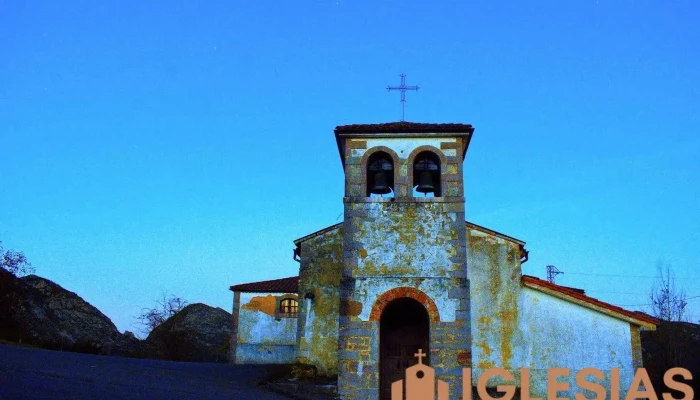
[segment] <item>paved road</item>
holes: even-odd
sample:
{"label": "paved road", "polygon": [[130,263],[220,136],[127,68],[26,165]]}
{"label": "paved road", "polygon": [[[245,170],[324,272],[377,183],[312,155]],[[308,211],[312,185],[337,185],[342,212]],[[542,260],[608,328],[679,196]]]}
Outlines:
{"label": "paved road", "polygon": [[0,400],[67,399],[89,400],[138,399],[166,399],[170,400],[185,399],[285,400],[289,398],[256,387],[256,383],[265,373],[265,366],[238,366],[223,364],[172,362],[101,356],[33,349],[0,345]]}

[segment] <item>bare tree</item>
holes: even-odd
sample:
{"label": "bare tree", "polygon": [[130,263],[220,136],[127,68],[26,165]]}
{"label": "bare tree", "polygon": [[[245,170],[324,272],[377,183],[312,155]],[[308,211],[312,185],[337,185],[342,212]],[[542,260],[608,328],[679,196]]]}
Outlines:
{"label": "bare tree", "polygon": [[35,271],[34,267],[28,262],[23,252],[17,252],[13,250],[4,251],[2,245],[2,241],[0,241],[0,266],[16,276],[22,276],[34,273]]}
{"label": "bare tree", "polygon": [[687,321],[685,315],[687,303],[686,294],[684,290],[676,286],[674,274],[671,267],[667,265],[663,266],[659,263],[656,281],[650,290],[650,303],[652,307],[652,312],[655,317],[667,321]]}
{"label": "bare tree", "polygon": [[141,314],[137,318],[142,327],[141,328],[142,334],[147,335],[154,329],[181,310],[189,303],[187,301],[174,295],[169,296],[163,292],[162,298],[156,301],[156,306],[152,308],[144,308]]}
{"label": "bare tree", "polygon": [[687,337],[687,333],[684,324],[689,318],[685,315],[687,303],[685,290],[676,286],[675,277],[670,266],[657,265],[658,273],[656,280],[650,291],[650,300],[653,315],[662,321],[657,330],[661,352],[661,360],[656,360],[663,365],[678,366],[684,359],[688,351],[687,347],[690,342]]}

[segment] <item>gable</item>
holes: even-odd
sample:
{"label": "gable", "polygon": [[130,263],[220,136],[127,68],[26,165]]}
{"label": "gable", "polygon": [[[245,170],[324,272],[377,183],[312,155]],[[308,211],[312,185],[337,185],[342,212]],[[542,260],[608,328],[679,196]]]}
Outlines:
{"label": "gable", "polygon": [[293,241],[296,246],[297,244],[297,247],[303,242],[316,237],[323,234],[333,231],[340,228],[343,224],[343,222],[342,222],[335,224],[322,229],[307,235],[297,239]]}
{"label": "gable", "polygon": [[[484,227],[467,221],[465,221],[467,228],[479,231],[488,235],[494,236],[517,244],[521,246],[525,246],[526,242],[506,235]],[[340,228],[343,224],[343,222],[340,222],[317,231],[297,239],[293,241],[295,245],[299,246],[303,242],[312,238]]]}
{"label": "gable", "polygon": [[516,244],[522,246],[526,245],[526,242],[498,232],[484,227],[470,222],[466,221],[467,228],[481,232],[491,236],[497,237]]}
{"label": "gable", "polygon": [[[488,236],[509,242],[517,246],[520,250],[520,264],[527,262],[528,258],[528,250],[525,249],[526,242],[476,224],[466,221],[465,222],[467,229]],[[340,222],[304,236],[293,241],[296,247],[294,250],[294,258],[296,261],[300,261],[299,257],[301,256],[301,244],[305,242],[341,228],[344,222]]]}

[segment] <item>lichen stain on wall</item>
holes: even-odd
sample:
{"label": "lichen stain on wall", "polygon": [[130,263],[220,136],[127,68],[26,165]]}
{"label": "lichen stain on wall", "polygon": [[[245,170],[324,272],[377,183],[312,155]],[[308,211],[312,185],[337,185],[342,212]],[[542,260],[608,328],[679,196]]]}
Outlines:
{"label": "lichen stain on wall", "polygon": [[341,314],[349,316],[352,318],[357,317],[361,314],[363,309],[363,305],[361,302],[353,300],[342,300],[341,303]]}
{"label": "lichen stain on wall", "polygon": [[369,218],[357,218],[353,220],[354,236],[363,240],[358,249],[358,266],[353,272],[353,276],[444,276],[445,272],[452,264],[451,259],[455,254],[449,241],[456,239],[457,234],[453,228],[453,216],[442,211],[442,205],[438,203],[365,203],[354,206],[367,211]]}
{"label": "lichen stain on wall", "polygon": [[[343,269],[342,258],[342,226],[302,243],[302,264],[300,268],[300,292],[303,298],[306,293],[313,293],[313,300],[301,304],[301,318],[306,321],[303,332],[299,339],[300,361],[314,364],[321,373],[330,373],[337,370],[338,320],[338,313],[341,306],[339,288]],[[350,305],[352,309],[356,309],[359,305]]]}
{"label": "lichen stain on wall", "polygon": [[266,296],[258,296],[254,297],[247,303],[242,305],[241,309],[253,311],[259,311],[270,316],[275,317],[277,299],[275,295],[270,294]]}
{"label": "lichen stain on wall", "polygon": [[474,372],[477,378],[483,370],[496,366],[511,370],[515,358],[514,349],[523,342],[522,335],[518,328],[519,313],[518,304],[520,285],[520,273],[519,250],[518,244],[468,228],[467,235],[469,276],[474,288],[482,287],[487,290],[472,292],[473,321],[475,322],[474,338],[475,352],[475,364],[480,371]]}
{"label": "lichen stain on wall", "polygon": [[[480,349],[485,358],[482,358],[477,361],[477,367],[483,370],[495,367],[495,363],[489,359],[491,355],[492,351],[485,336],[481,335],[480,340],[474,341],[474,345]],[[486,332],[490,331],[491,327],[492,317],[486,315],[482,315],[477,318],[477,332]]]}

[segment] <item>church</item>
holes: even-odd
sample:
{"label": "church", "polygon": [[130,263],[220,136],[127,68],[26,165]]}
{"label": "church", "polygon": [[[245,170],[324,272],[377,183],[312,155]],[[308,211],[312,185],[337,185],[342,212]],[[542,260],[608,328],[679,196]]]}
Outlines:
{"label": "church", "polygon": [[348,125],[335,127],[336,142],[345,176],[344,220],[295,240],[294,259],[300,263],[298,276],[230,286],[233,296],[233,328],[230,359],[235,364],[299,362],[315,366],[322,375],[338,375],[338,392],[342,399],[391,399],[391,384],[401,379],[406,368],[416,364],[415,352],[425,352],[423,363],[435,370],[435,376],[449,385],[449,399],[462,398],[462,368],[472,368],[472,387],[486,370],[497,367],[510,371],[519,385],[521,368],[530,368],[530,396],[547,397],[547,368],[570,368],[569,380],[570,394],[581,392],[573,377],[582,368],[596,368],[606,372],[601,384],[610,389],[613,369],[619,369],[620,388],[628,388],[637,368],[642,367],[640,329],[654,330],[659,321],[645,314],[623,309],[587,296],[583,290],[561,286],[521,273],[521,265],[529,259],[524,241],[466,221],[463,164],[474,130],[470,124],[394,123]]}

